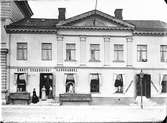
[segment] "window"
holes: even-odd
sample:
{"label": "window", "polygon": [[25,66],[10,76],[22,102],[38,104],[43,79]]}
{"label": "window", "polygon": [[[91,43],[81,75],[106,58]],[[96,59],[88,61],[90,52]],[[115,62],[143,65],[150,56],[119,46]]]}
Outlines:
{"label": "window", "polygon": [[74,93],[75,91],[75,84],[74,75],[72,74],[67,74],[66,79],[66,93]]}
{"label": "window", "polygon": [[116,93],[123,93],[123,75],[121,74],[117,74],[115,80],[115,82],[114,86],[115,86],[117,90],[116,89]]}
{"label": "window", "polygon": [[17,43],[17,60],[27,60],[27,43]]}
{"label": "window", "polygon": [[17,73],[15,74],[16,78],[17,88],[17,92],[22,92],[26,91],[26,85],[27,75],[24,73]]}
{"label": "window", "polygon": [[123,45],[119,44],[114,44],[114,61],[123,61]]}
{"label": "window", "polygon": [[90,58],[91,56],[90,61],[100,61],[100,45],[98,44],[90,44]]}
{"label": "window", "polygon": [[140,62],[147,62],[147,45],[137,45],[137,61]]}
{"label": "window", "polygon": [[91,78],[90,87],[90,92],[93,92],[98,93],[99,91],[99,74],[91,74]]}
{"label": "window", "polygon": [[167,62],[167,45],[161,45],[160,48],[160,52],[161,62]]}
{"label": "window", "polygon": [[42,60],[52,60],[52,44],[50,43],[42,43]]}
{"label": "window", "polygon": [[75,44],[66,44],[66,60],[69,61],[75,61],[75,54],[76,56],[75,51]]}
{"label": "window", "polygon": [[164,74],[162,80],[161,84],[162,88],[161,92],[163,93],[167,93],[167,74]]}

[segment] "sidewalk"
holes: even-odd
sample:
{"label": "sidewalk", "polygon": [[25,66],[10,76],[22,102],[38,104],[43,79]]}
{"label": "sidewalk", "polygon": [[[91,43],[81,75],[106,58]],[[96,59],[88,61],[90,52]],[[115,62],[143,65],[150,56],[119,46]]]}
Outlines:
{"label": "sidewalk", "polygon": [[54,105],[50,106],[34,105],[30,105],[26,106],[22,105],[3,105],[2,108],[2,117],[4,122],[30,122],[28,123],[36,122],[40,123],[51,122],[158,122],[164,120],[164,119],[167,114],[167,107],[164,105],[149,106],[145,106],[144,109],[140,109],[140,106],[136,105],[128,106],[122,106],[124,105],[118,106],[114,106],[106,105],[102,106],[90,105],[76,105],[78,106],[72,105],[67,105],[59,106]]}

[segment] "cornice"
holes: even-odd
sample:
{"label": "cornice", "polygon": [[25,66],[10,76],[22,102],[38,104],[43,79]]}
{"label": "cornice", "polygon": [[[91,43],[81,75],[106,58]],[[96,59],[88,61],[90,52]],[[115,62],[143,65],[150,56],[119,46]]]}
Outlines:
{"label": "cornice", "polygon": [[135,31],[133,32],[134,36],[166,36],[167,34],[167,32],[162,32],[148,31]]}

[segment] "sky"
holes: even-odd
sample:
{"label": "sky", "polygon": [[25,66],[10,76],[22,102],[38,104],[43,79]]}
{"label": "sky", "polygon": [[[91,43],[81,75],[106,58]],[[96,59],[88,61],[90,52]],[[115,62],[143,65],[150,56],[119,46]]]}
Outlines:
{"label": "sky", "polygon": [[[99,10],[103,12],[111,15],[114,16],[114,10],[117,8],[122,8],[123,10],[123,19],[128,20],[159,20],[167,22],[167,5],[164,0],[97,0],[97,10]],[[28,0],[29,4],[34,14],[32,17],[35,18],[58,18],[58,8],[66,8],[66,18],[67,18],[78,15],[85,12],[95,9],[95,6],[96,0]]]}

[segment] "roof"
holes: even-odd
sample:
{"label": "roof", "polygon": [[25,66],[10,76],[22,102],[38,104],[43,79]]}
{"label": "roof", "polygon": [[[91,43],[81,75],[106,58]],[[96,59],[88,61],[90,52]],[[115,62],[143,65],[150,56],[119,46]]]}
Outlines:
{"label": "roof", "polygon": [[161,32],[166,31],[167,31],[167,23],[163,22],[164,21],[154,20],[126,20],[127,22],[133,24],[135,26],[135,30],[140,31],[156,31],[158,32],[163,31]]}
{"label": "roof", "polygon": [[27,18],[23,19],[19,21],[13,23],[7,26],[10,28],[43,28],[41,29],[46,28],[55,28],[57,23],[58,23],[58,20],[56,19],[52,19],[38,18]]}
{"label": "roof", "polygon": [[33,13],[27,1],[25,0],[23,1],[14,1],[18,7],[24,15],[26,17],[30,17],[34,14]]}
{"label": "roof", "polygon": [[[17,30],[17,29],[21,29],[20,33],[22,30],[26,30],[27,33],[28,29],[36,29],[36,30],[43,29],[47,30],[47,32],[54,29],[54,30],[61,29],[84,29],[107,30],[129,30],[133,29],[135,33],[136,32],[144,32],[148,33],[152,32],[157,33],[163,33],[167,34],[167,23],[157,20],[120,20],[110,15],[109,15],[97,10],[93,10],[88,12],[69,18],[64,21],[60,21],[57,19],[36,18],[26,18],[6,26],[7,33],[8,32],[13,32]],[[119,28],[105,27],[77,27],[72,26],[73,24],[80,20],[89,17],[94,14],[98,14],[97,15],[105,18],[106,19],[110,20],[115,23],[124,26]],[[11,31],[12,30],[14,31]]]}

